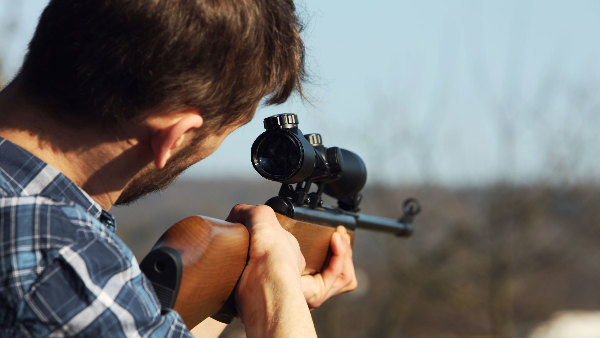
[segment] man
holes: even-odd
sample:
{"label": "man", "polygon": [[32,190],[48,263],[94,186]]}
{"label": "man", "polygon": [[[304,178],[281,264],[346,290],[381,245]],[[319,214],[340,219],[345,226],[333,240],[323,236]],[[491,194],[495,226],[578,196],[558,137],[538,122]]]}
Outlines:
{"label": "man", "polygon": [[[168,308],[161,310],[150,284],[141,273],[131,251],[115,235],[115,221],[107,211],[112,205],[131,202],[140,196],[165,186],[186,168],[211,154],[228,134],[251,119],[260,101],[266,96],[268,105],[284,102],[295,89],[300,92],[303,75],[303,48],[292,0],[166,0],[144,1],[106,0],[51,0],[43,13],[19,74],[0,94],[0,320],[0,336],[186,336],[190,334],[178,314]],[[295,239],[278,225],[272,209],[262,206],[237,205],[227,219],[247,225],[251,236],[249,260],[235,294],[241,317],[249,337],[310,336],[316,335],[309,311],[329,297],[356,288],[349,243],[342,227],[332,237],[333,258],[319,275],[300,276],[305,264]],[[215,329],[216,323],[205,321],[193,332]]]}

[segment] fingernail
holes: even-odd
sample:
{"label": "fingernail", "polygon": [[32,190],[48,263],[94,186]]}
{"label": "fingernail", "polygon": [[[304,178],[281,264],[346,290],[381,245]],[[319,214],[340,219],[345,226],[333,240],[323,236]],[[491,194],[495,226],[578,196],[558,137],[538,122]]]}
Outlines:
{"label": "fingernail", "polygon": [[335,241],[339,244],[343,244],[341,242],[341,238],[339,233],[338,232],[334,232],[332,236],[333,237],[333,241]]}
{"label": "fingernail", "polygon": [[348,234],[346,234],[346,237],[348,245],[351,245],[351,236]]}

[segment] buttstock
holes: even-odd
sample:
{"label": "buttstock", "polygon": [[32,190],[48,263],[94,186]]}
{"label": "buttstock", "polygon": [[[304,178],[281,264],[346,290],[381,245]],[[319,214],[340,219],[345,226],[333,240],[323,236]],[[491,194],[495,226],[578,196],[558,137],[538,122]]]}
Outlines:
{"label": "buttstock", "polygon": [[181,280],[173,309],[179,313],[187,326],[191,328],[210,316],[218,312],[232,293],[238,280],[241,275],[246,264],[249,242],[249,235],[245,226],[203,216],[193,216],[182,220],[167,230],[152,249],[172,248],[180,255],[182,266]]}
{"label": "buttstock", "polygon": [[[247,261],[249,241],[249,233],[244,225],[202,216],[193,216],[182,220],[167,230],[151,250],[167,249],[178,254],[181,259],[181,279],[172,308],[178,312],[188,327],[192,328],[205,319],[215,314],[221,309],[232,293]],[[320,271],[329,258],[329,248],[331,237],[336,229],[332,227],[299,221],[277,213],[277,218],[282,227],[291,233],[298,241],[300,249],[306,260],[306,268],[303,274],[313,274]],[[144,259],[141,265],[148,278],[155,284],[154,279],[150,277],[156,265]],[[354,232],[348,231],[353,244]]]}

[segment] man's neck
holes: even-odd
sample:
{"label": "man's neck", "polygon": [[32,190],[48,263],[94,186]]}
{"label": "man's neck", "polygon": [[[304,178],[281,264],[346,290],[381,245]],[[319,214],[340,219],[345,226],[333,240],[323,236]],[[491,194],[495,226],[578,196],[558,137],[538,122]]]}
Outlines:
{"label": "man's neck", "polygon": [[51,118],[34,106],[14,95],[12,91],[6,90],[0,93],[0,113],[3,123],[0,127],[0,136],[18,145],[57,169],[86,192],[105,209],[109,209],[119,197],[123,189],[129,181],[143,166],[152,160],[143,158],[145,153],[140,144],[133,140],[120,140],[115,137],[109,138],[101,130],[88,128],[83,130],[62,124]]}

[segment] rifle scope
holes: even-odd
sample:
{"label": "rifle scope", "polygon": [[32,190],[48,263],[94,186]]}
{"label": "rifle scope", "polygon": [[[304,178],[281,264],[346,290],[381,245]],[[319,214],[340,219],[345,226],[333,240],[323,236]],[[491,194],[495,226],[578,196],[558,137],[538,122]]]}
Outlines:
{"label": "rifle scope", "polygon": [[252,145],[251,152],[252,165],[259,174],[267,179],[286,184],[291,184],[303,182],[324,184],[324,192],[335,198],[342,198],[355,196],[364,186],[366,181],[366,168],[364,163],[358,155],[348,150],[336,147],[323,147],[321,135],[317,134],[310,134],[304,135],[298,128],[298,117],[294,114],[281,114],[264,119],[264,126],[266,131],[259,135]]}

